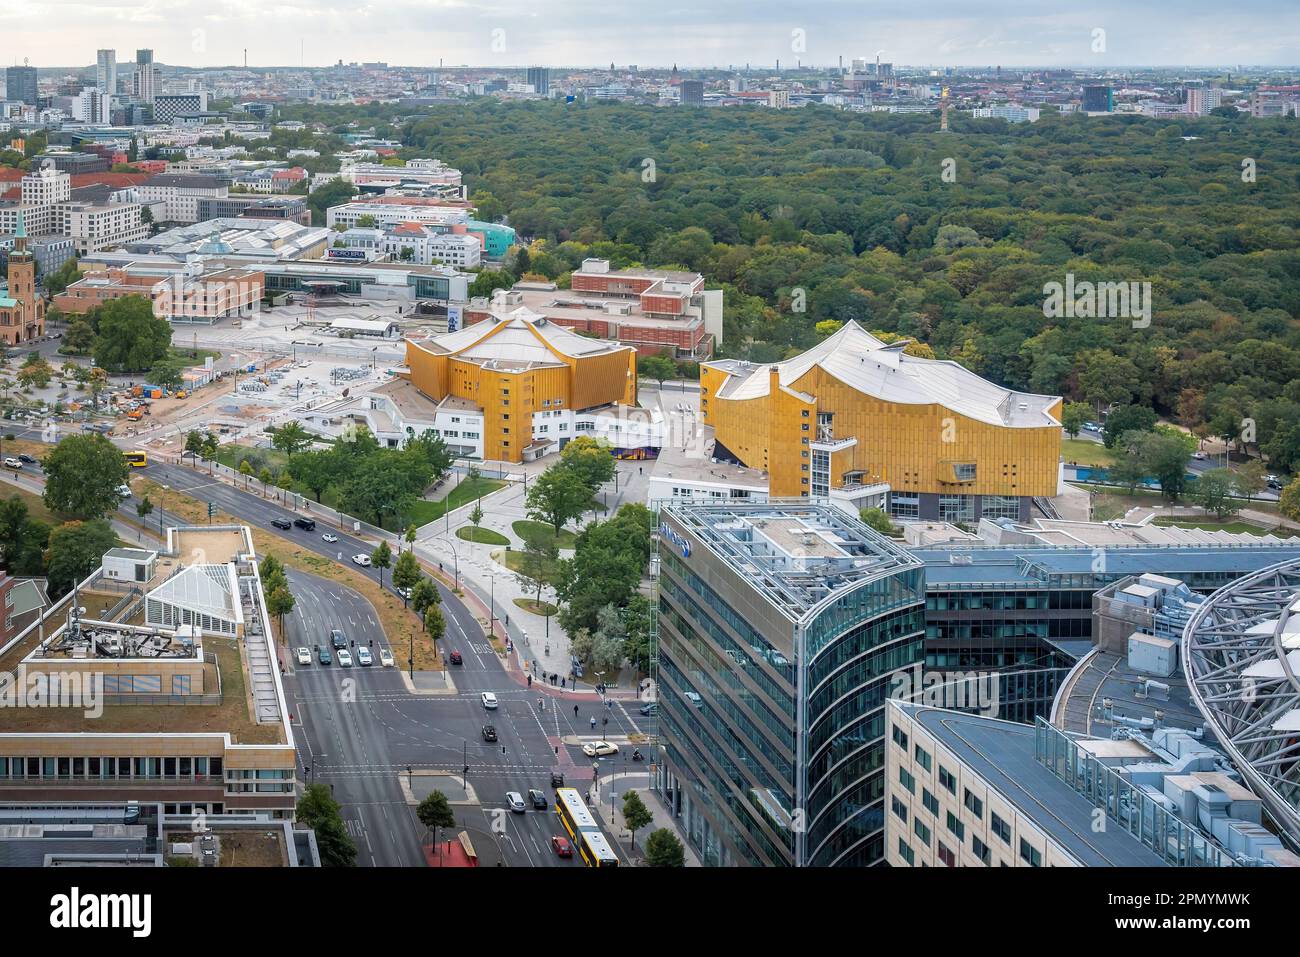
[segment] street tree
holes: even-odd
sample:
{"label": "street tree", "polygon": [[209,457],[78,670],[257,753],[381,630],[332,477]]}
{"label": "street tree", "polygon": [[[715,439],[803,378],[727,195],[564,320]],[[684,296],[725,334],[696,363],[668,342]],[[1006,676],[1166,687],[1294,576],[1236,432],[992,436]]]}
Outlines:
{"label": "street tree", "polygon": [[197,457],[203,454],[204,444],[204,434],[197,430],[192,430],[187,433],[184,452],[192,457],[193,461],[197,462]]}
{"label": "street tree", "polygon": [[154,510],[154,506],[147,494],[140,498],[136,505],[136,512],[143,525],[147,518]]}
{"label": "street tree", "polygon": [[120,450],[101,434],[67,436],[42,460],[47,482],[42,498],[51,510],[80,519],[98,518],[115,510],[120,502],[119,488],[127,482],[127,468]]}
{"label": "street tree", "polygon": [[644,857],[647,867],[685,867],[684,849],[680,840],[668,828],[661,828],[652,832],[646,840]]}
{"label": "street tree", "polygon": [[589,491],[594,494],[603,484],[613,479],[615,471],[615,461],[608,447],[589,436],[578,436],[567,443],[561,454],[559,467],[568,469],[580,478]]}
{"label": "street tree", "polygon": [[341,815],[341,806],[333,797],[329,786],[324,784],[310,784],[305,790],[297,806],[295,818],[296,822],[315,831],[322,864],[327,867],[352,867],[356,864],[357,849],[343,822]]}
{"label": "street tree", "polygon": [[525,500],[529,517],[551,525],[557,537],[566,523],[579,517],[585,512],[591,500],[591,490],[574,471],[559,465],[552,465],[534,480]]}
{"label": "street tree", "polygon": [[1071,438],[1076,438],[1081,430],[1084,423],[1092,418],[1092,407],[1086,403],[1077,402],[1065,403],[1062,413],[1062,425],[1064,429]]}
{"label": "street tree", "polygon": [[310,447],[313,440],[311,435],[298,421],[293,420],[274,430],[271,439],[273,447],[283,452],[290,460],[296,454]]}
{"label": "street tree", "polygon": [[[424,577],[418,561],[411,550],[400,551],[393,568],[392,583],[398,590],[404,592],[409,590],[413,595],[413,589]],[[408,602],[407,595],[403,595],[404,608]]]}
{"label": "street tree", "polygon": [[440,603],[441,597],[436,585],[430,578],[422,577],[414,584],[410,601],[412,609],[421,619],[422,628],[424,615],[429,606]]}
{"label": "street tree", "polygon": [[1238,508],[1232,497],[1235,487],[1234,475],[1231,470],[1224,468],[1216,468],[1201,473],[1190,489],[1190,496],[1194,502],[1219,519],[1223,519],[1236,512]]}
{"label": "street tree", "polygon": [[638,372],[641,376],[656,381],[661,389],[664,382],[676,375],[676,364],[668,357],[661,355],[652,355],[638,361]]}
{"label": "street tree", "polygon": [[439,604],[430,604],[425,611],[423,621],[423,630],[430,638],[436,651],[438,641],[444,637],[446,628],[445,620]]}
{"label": "street tree", "polygon": [[453,811],[446,795],[438,790],[433,790],[417,807],[417,817],[426,828],[430,829],[454,827],[456,822]]}
{"label": "street tree", "polygon": [[392,566],[392,550],[386,541],[381,541],[371,554],[371,559],[373,566],[378,570],[380,588],[383,588],[383,571]]}
{"label": "street tree", "polygon": [[629,790],[624,794],[623,805],[623,819],[631,835],[631,843],[635,848],[635,835],[638,830],[647,826],[653,822],[653,815],[635,790]]}

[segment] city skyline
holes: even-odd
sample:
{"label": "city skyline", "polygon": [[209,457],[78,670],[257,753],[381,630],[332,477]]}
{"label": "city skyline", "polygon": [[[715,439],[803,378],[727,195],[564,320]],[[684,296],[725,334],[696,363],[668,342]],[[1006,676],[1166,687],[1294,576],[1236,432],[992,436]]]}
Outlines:
{"label": "city skyline", "polygon": [[581,68],[617,64],[690,69],[807,64],[828,67],[860,57],[919,67],[1040,67],[1114,69],[1137,65],[1208,67],[1233,65],[1280,66],[1300,64],[1300,10],[1276,0],[1251,0],[1226,19],[1221,6],[1198,0],[1177,4],[1161,2],[1137,13],[1118,2],[1106,2],[1086,11],[1048,12],[1028,0],[1003,0],[972,13],[970,5],[949,0],[900,16],[869,20],[849,2],[832,2],[812,11],[796,11],[771,3],[741,6],[730,2],[661,10],[650,24],[638,9],[612,10],[587,2],[552,3],[538,10],[514,4],[470,7],[457,2],[366,4],[344,14],[311,0],[265,5],[242,0],[212,8],[187,0],[162,5],[151,1],[102,6],[56,0],[20,5],[4,0],[0,12],[9,40],[0,51],[6,65],[27,61],[36,66],[93,65],[96,48],[153,48],[158,62],[201,68],[243,65],[245,49],[250,67],[328,66],[339,61],[380,61],[410,67],[517,67],[529,64]]}

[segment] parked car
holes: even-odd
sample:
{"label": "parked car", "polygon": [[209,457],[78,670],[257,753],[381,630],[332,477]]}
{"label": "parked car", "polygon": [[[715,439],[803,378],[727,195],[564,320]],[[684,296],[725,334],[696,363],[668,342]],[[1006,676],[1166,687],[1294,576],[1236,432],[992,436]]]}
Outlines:
{"label": "parked car", "polygon": [[340,667],[351,667],[353,662],[351,655],[347,649],[339,649],[337,655]]}
{"label": "parked car", "polygon": [[347,647],[348,643],[347,638],[341,630],[337,629],[332,629],[330,633],[330,640],[331,644],[334,649],[342,649]]}
{"label": "parked car", "polygon": [[311,660],[310,650],[305,647],[299,647],[296,651],[296,657],[298,665],[309,665]]}
{"label": "parked car", "polygon": [[288,530],[292,528],[292,524],[289,520],[280,518],[272,519],[270,524],[274,527],[283,530]]}
{"label": "parked car", "polygon": [[573,854],[572,845],[566,837],[560,836],[553,836],[551,840],[551,844],[558,857],[565,858],[572,858]]}
{"label": "parked car", "polygon": [[498,741],[498,735],[494,726],[490,724],[483,726],[481,733],[484,741],[487,742],[494,742]]}
{"label": "parked car", "polygon": [[332,656],[329,648],[325,646],[320,646],[318,650],[318,660],[321,665],[332,665]]}
{"label": "parked car", "polygon": [[463,665],[463,659],[461,653],[457,650],[452,650],[449,655],[449,662],[453,665]]}
{"label": "parked car", "polygon": [[370,567],[372,563],[370,556],[363,554],[354,554],[351,559],[353,563],[361,567]]}
{"label": "parked car", "polygon": [[584,755],[591,757],[597,757],[608,756],[617,754],[619,750],[617,745],[607,741],[597,741],[584,744],[582,748]]}
{"label": "parked car", "polygon": [[517,813],[526,813],[526,806],[524,800],[518,792],[507,792],[506,797],[506,803],[510,810]]}
{"label": "parked car", "polygon": [[543,792],[539,789],[530,789],[528,792],[529,801],[535,810],[545,810],[548,806],[548,802]]}
{"label": "parked car", "polygon": [[362,646],[357,648],[356,656],[358,665],[367,667],[373,665],[373,657],[367,647]]}
{"label": "parked car", "polygon": [[337,543],[339,539],[337,535],[328,532],[322,535],[322,540],[327,543]]}
{"label": "parked car", "polygon": [[379,658],[382,667],[393,667],[395,663],[393,654],[387,647],[381,647],[379,651]]}
{"label": "parked car", "polygon": [[293,521],[293,525],[296,527],[306,531],[314,531],[316,524],[313,519],[298,518]]}
{"label": "parked car", "polygon": [[482,705],[485,709],[494,710],[498,708],[498,700],[494,693],[490,692],[483,692],[481,696]]}

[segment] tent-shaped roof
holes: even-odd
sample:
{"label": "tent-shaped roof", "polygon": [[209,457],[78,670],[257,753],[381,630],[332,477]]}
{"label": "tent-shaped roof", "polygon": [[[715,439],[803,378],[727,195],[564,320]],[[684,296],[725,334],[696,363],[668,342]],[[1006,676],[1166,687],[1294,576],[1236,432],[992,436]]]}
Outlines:
{"label": "tent-shaped roof", "polygon": [[545,317],[522,306],[504,315],[494,315],[488,320],[471,325],[457,331],[413,344],[433,353],[452,356],[485,365],[496,363],[515,365],[561,364],[564,358],[582,358],[626,350],[630,347],[603,340],[586,338],[548,321]]}
{"label": "tent-shaped roof", "polygon": [[[903,352],[908,340],[885,344],[850,320],[840,330],[803,354],[776,365],[781,387],[791,389],[814,366],[859,392],[888,402],[911,405],[937,404],[969,418],[1001,426],[1025,428],[1060,425],[1048,411],[1058,397],[1016,392],[989,382],[955,362],[914,357]],[[717,393],[723,399],[759,398],[768,394],[770,380],[769,365],[752,366],[729,361],[711,364],[732,374]]]}
{"label": "tent-shaped roof", "polygon": [[149,593],[148,598],[210,616],[232,622],[242,621],[242,610],[237,599],[236,585],[232,566],[223,564],[193,564],[184,568]]}

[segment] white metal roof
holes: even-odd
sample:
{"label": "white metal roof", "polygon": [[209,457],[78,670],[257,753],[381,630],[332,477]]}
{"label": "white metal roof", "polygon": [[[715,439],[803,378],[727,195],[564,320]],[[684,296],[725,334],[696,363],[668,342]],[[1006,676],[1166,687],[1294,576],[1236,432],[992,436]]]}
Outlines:
{"label": "white metal roof", "polygon": [[494,316],[487,320],[415,345],[430,351],[482,363],[499,362],[515,364],[559,364],[562,356],[577,358],[605,354],[630,348],[609,341],[584,337],[547,321],[545,317],[524,307],[520,307],[502,316]]}
{"label": "white metal roof", "polygon": [[[1048,411],[1058,397],[1016,392],[991,383],[955,362],[912,357],[903,351],[907,341],[885,344],[850,320],[840,330],[798,357],[776,364],[781,387],[795,392],[799,380],[815,366],[820,366],[826,373],[858,391],[889,402],[910,405],[938,404],[969,418],[997,425],[1022,428],[1045,427],[1061,424]],[[732,374],[719,391],[719,397],[729,399],[750,399],[768,395],[770,365],[743,366],[729,362],[716,364]]]}
{"label": "white metal roof", "polygon": [[237,622],[242,621],[242,611],[236,598],[232,566],[223,564],[196,564],[187,566],[148,594],[148,598],[228,621]]}

